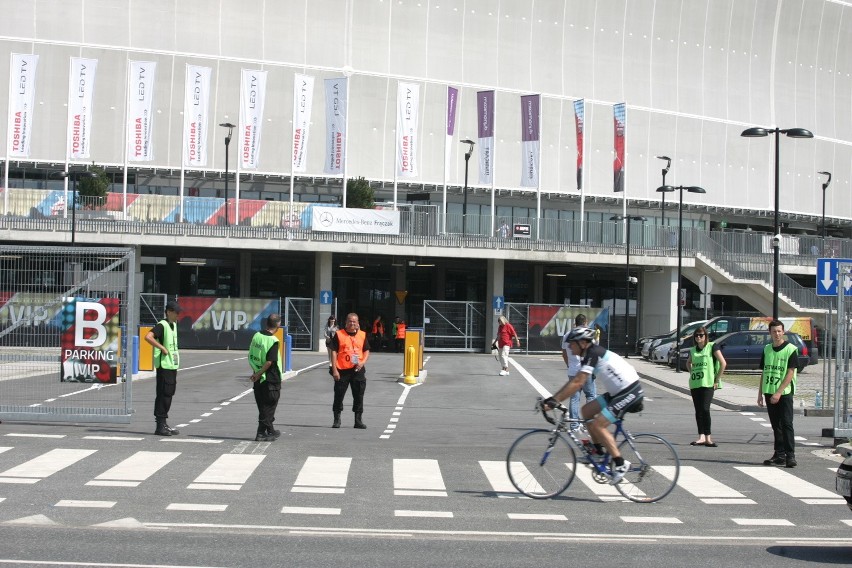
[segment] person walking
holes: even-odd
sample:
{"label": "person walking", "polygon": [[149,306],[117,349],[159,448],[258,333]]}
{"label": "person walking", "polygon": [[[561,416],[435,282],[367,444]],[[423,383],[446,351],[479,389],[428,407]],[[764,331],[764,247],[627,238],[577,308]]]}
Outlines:
{"label": "person walking", "polygon": [[279,355],[280,343],[276,333],[280,327],[281,319],[279,314],[272,313],[266,319],[266,329],[258,332],[253,336],[249,349],[248,360],[253,372],[251,376],[255,401],[257,405],[259,414],[257,431],[255,441],[273,441],[278,439],[281,433],[274,429],[275,414],[280,397],[282,378],[282,364]]}
{"label": "person walking", "polygon": [[370,339],[373,347],[378,350],[382,350],[385,332],[383,316],[378,315],[373,322]]}
{"label": "person walking", "polygon": [[784,324],[780,321],[772,320],[769,324],[771,343],[765,346],[760,362],[762,373],[757,402],[760,407],[766,406],[774,437],[774,452],[771,458],[764,461],[764,465],[783,465],[788,468],[796,467],[793,417],[794,403],[793,399],[797,383],[797,348],[786,340]]}
{"label": "person walking", "polygon": [[366,371],[365,366],[370,354],[370,345],[365,332],[360,330],[358,314],[351,313],[346,316],[344,329],[338,330],[333,338],[331,347],[333,354],[331,373],[334,380],[333,421],[332,428],[340,428],[341,423],[340,416],[343,409],[343,400],[348,389],[352,389],[353,404],[352,409],[355,415],[354,427],[358,429],[367,429],[362,420],[363,410],[363,400],[366,387]]}
{"label": "person walking", "polygon": [[165,317],[146,335],[145,340],[154,347],[154,366],[156,370],[156,391],[154,407],[154,413],[156,424],[155,435],[166,436],[178,435],[179,431],[169,426],[167,420],[173,397],[176,391],[177,372],[179,368],[179,355],[177,318],[182,309],[176,301],[168,301],[165,308]]}
{"label": "person walking", "polygon": [[711,423],[710,406],[716,389],[721,388],[721,377],[726,367],[726,362],[719,347],[708,341],[707,330],[703,326],[696,329],[693,335],[694,346],[690,350],[686,365],[689,374],[689,386],[694,404],[698,435],[698,439],[689,444],[694,446],[718,447],[711,437]]}
{"label": "person walking", "polygon": [[402,353],[404,350],[405,336],[406,328],[406,324],[400,317],[396,317],[394,324],[394,333],[395,349],[397,353]]}
{"label": "person walking", "polygon": [[[567,367],[567,372],[569,383],[573,378],[580,371],[581,365],[581,360],[579,356],[573,354],[567,339],[570,333],[570,329],[563,337],[562,344],[562,357]],[[580,389],[570,397],[569,406],[569,414],[571,418],[576,419],[581,418],[580,411]],[[586,404],[596,398],[596,388],[593,374],[583,385],[581,389],[585,396]],[[575,317],[574,324],[574,329],[587,326],[587,317],[583,314],[579,314]],[[573,430],[579,426],[575,423],[570,424]]]}
{"label": "person walking", "polygon": [[331,341],[334,336],[339,329],[336,323],[336,318],[334,315],[330,315],[327,321],[327,325],[325,331],[325,344],[327,348],[328,357],[329,363],[329,368],[333,367],[332,359],[333,361],[333,354],[331,347]]}
{"label": "person walking", "polygon": [[509,353],[513,343],[520,347],[520,339],[514,327],[509,322],[506,317],[501,315],[498,319],[497,341],[500,358],[501,366],[500,376],[504,376],[509,375]]}

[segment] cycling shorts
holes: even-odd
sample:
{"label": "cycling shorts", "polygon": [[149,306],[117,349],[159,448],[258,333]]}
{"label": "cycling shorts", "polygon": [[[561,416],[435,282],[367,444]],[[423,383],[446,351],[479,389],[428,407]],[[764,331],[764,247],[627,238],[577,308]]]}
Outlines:
{"label": "cycling shorts", "polygon": [[624,417],[624,413],[633,412],[638,412],[642,410],[643,406],[642,402],[644,394],[640,383],[636,382],[614,395],[607,393],[602,394],[595,399],[598,403],[601,409],[601,413],[611,424]]}

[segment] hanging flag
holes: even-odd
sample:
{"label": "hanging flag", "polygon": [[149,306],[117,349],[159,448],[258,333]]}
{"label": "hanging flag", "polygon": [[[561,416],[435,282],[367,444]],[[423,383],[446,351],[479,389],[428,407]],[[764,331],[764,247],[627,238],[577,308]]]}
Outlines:
{"label": "hanging flag", "polygon": [[581,99],[574,102],[574,107],[576,130],[577,162],[576,168],[577,186],[577,190],[582,190],[582,175],[584,151],[584,100]]}
{"label": "hanging flag", "polygon": [[451,151],[451,147],[455,131],[456,113],[458,98],[458,88],[447,86],[447,121],[445,151],[445,181],[449,176],[449,168]]}
{"label": "hanging flag", "polygon": [[479,183],[485,185],[491,185],[493,177],[494,126],[494,90],[490,91],[481,91],[477,93],[477,112],[479,152]]}
{"label": "hanging flag", "polygon": [[312,107],[312,100],[314,85],[314,77],[300,74],[295,74],[294,78],[293,145],[292,166],[293,172],[305,172],[307,161],[307,146]]}
{"label": "hanging flag", "polygon": [[325,162],[324,174],[343,174],[345,157],[346,119],[346,109],[348,79],[344,77],[325,80],[325,94],[327,134],[326,139],[327,156]]}
{"label": "hanging flag", "polygon": [[259,159],[267,75],[266,71],[242,69],[241,92],[240,156],[242,169],[257,169]]}
{"label": "hanging flag", "polygon": [[38,60],[38,55],[12,53],[10,67],[10,88],[9,111],[7,127],[7,152],[9,157],[25,158],[30,156],[30,144],[34,114],[35,79]]}
{"label": "hanging flag", "polygon": [[143,162],[153,160],[153,116],[152,112],[156,69],[156,62],[130,61],[130,70],[128,79],[127,122],[127,160],[133,162]]}
{"label": "hanging flag", "polygon": [[398,123],[397,140],[397,173],[399,177],[409,178],[418,176],[416,157],[418,133],[418,121],[420,85],[416,84],[399,82],[397,100]]}
{"label": "hanging flag", "polygon": [[183,155],[183,166],[188,167],[207,167],[207,135],[209,114],[210,87],[212,70],[208,67],[186,65],[186,71],[184,113],[184,135],[185,145]]}
{"label": "hanging flag", "polygon": [[522,148],[522,162],[521,187],[539,188],[540,147],[540,95],[521,96]]}
{"label": "hanging flag", "polygon": [[626,111],[624,103],[620,103],[613,106],[614,114],[614,148],[615,152],[614,163],[614,192],[624,192],[625,158],[625,135]]}
{"label": "hanging flag", "polygon": [[72,160],[88,159],[90,155],[91,132],[93,115],[92,108],[95,80],[98,61],[94,59],[88,59],[72,57],[70,61],[68,110],[67,145],[67,157]]}

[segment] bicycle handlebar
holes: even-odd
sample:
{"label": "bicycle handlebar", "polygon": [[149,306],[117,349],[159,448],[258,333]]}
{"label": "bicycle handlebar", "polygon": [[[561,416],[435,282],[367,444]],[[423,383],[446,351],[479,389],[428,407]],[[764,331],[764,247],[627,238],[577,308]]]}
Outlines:
{"label": "bicycle handlebar", "polygon": [[[534,411],[541,412],[546,421],[554,425],[556,424],[556,419],[549,414],[545,407],[545,401],[542,397],[538,397],[536,403]],[[555,411],[559,411],[563,413],[563,415],[568,412],[568,408],[561,404],[557,402],[555,406],[550,410]]]}

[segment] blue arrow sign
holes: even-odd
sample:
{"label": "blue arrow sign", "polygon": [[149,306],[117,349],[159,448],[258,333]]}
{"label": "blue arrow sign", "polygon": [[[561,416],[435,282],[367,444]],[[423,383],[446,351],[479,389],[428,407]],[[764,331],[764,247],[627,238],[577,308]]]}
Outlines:
{"label": "blue arrow sign", "polygon": [[320,304],[323,305],[332,304],[333,296],[333,292],[329,290],[322,290],[320,294]]}
{"label": "blue arrow sign", "polygon": [[[817,262],[817,283],[816,291],[818,296],[836,296],[838,292],[837,286],[838,282],[838,265],[841,263],[852,263],[852,259],[824,258],[820,258]],[[844,283],[845,292],[849,293],[852,289],[852,282],[848,281]]]}
{"label": "blue arrow sign", "polygon": [[493,299],[493,309],[498,310],[502,310],[504,307],[505,303],[504,296],[494,296]]}

